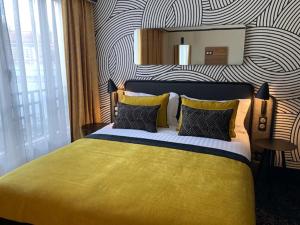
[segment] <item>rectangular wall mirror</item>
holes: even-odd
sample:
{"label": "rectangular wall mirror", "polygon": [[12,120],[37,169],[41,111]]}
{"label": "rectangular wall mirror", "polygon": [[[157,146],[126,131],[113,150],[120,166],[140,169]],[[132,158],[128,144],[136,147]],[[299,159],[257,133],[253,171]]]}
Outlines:
{"label": "rectangular wall mirror", "polygon": [[244,25],[224,25],[222,26],[209,26],[162,29],[139,29],[134,31],[134,56],[135,64],[142,65],[189,65],[193,64],[202,65],[239,65],[243,63],[244,53],[245,34],[246,28]]}

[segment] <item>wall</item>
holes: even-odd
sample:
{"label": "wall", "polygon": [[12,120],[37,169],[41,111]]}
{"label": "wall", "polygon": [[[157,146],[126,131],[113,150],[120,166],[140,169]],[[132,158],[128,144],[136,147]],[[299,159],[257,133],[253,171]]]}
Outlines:
{"label": "wall", "polygon": [[[107,79],[112,78],[118,85],[122,85],[126,79],[146,79],[220,81],[243,81],[252,83],[257,87],[266,81],[270,83],[271,94],[275,96],[278,102],[276,117],[275,136],[290,140],[300,145],[300,25],[300,0],[182,0],[107,0],[98,2],[94,10],[97,47],[100,75],[100,85],[102,112],[105,119],[109,119],[109,97],[106,91]],[[247,24],[245,55],[244,64],[239,66],[135,66],[133,62],[133,31],[138,28],[149,28],[198,26],[202,24],[209,25],[236,24]],[[289,167],[300,168],[300,147],[299,150],[286,155]]]}

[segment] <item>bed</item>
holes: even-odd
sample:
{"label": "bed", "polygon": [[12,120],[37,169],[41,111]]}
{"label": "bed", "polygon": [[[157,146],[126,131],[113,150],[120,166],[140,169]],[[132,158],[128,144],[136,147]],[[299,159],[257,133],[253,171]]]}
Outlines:
{"label": "bed", "polygon": [[[133,130],[113,129],[111,124],[102,129],[65,147],[33,161],[0,178],[0,224],[69,225],[193,225],[200,224],[211,225],[215,224],[234,225],[255,225],[255,214],[253,180],[250,165],[251,155],[249,137],[246,129],[240,130],[232,141],[228,142],[206,138],[178,136],[175,127],[165,128],[160,128],[157,133]],[[133,80],[125,82],[125,89],[136,92],[143,92],[156,95],[171,91],[193,97],[214,100],[224,100],[248,98],[253,98],[253,85],[243,83],[196,82],[174,81],[139,81]],[[245,127],[250,130],[251,118],[251,109]]]}

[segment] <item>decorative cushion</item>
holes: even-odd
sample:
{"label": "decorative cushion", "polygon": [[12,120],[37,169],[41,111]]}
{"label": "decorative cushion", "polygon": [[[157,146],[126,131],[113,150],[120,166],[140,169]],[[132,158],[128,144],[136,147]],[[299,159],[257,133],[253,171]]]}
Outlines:
{"label": "decorative cushion", "polygon": [[129,129],[134,129],[143,130],[151,132],[157,132],[156,124],[157,122],[157,117],[160,106],[161,105],[153,106],[137,106],[118,103],[118,115],[117,115],[113,125],[113,128]]}
{"label": "decorative cushion", "polygon": [[230,134],[229,130],[231,117],[232,117],[233,109],[221,110],[210,110],[196,109],[183,105],[182,108],[182,124],[178,134],[184,136],[194,136],[210,138],[218,139],[227,141],[231,141]]}
{"label": "decorative cushion", "polygon": [[[171,92],[170,93],[169,100],[167,109],[167,113],[168,125],[177,127],[178,125],[178,121],[177,116],[179,104],[179,96],[177,93]],[[129,91],[125,91],[125,95],[128,96],[156,96],[154,95],[143,93],[133,92]]]}
{"label": "decorative cushion", "polygon": [[[237,132],[244,131],[246,130],[245,125],[245,120],[249,111],[252,101],[252,99],[235,99],[239,101],[236,118],[235,119],[235,133]],[[185,95],[181,95],[182,99],[183,97],[185,98],[198,101],[212,101],[210,100],[201,99],[201,100],[189,97]],[[220,102],[226,102],[229,100],[225,101],[224,100],[222,101],[217,101]]]}
{"label": "decorative cushion", "polygon": [[167,109],[169,98],[169,92],[168,94],[164,94],[159,96],[128,96],[124,95],[124,94],[119,96],[119,101],[122,103],[130,105],[149,106],[155,106],[159,105],[161,106],[158,112],[158,114],[157,123],[158,127],[168,127],[167,118]]}
{"label": "decorative cushion", "polygon": [[[198,100],[194,100],[186,98],[182,95],[182,106],[184,105],[195,109],[214,110],[222,110],[233,109],[232,118],[231,116],[230,123],[230,128],[229,126],[230,132],[230,137],[232,138],[236,137],[235,131],[235,120],[239,103],[239,100],[221,101],[216,101]],[[178,130],[181,126],[181,116],[180,114]]]}

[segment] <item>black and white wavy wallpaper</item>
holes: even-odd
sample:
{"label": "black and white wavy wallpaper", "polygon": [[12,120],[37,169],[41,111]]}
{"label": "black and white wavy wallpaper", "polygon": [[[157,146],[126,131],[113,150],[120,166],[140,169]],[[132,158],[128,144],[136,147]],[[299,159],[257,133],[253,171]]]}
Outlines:
{"label": "black and white wavy wallpaper", "polygon": [[[292,141],[300,146],[300,6],[300,0],[100,0],[94,7],[97,50],[100,74],[100,85],[102,112],[104,119],[109,121],[109,96],[106,92],[107,81],[110,77],[119,85],[123,84],[125,80],[132,79],[177,80],[223,81],[238,81],[251,82],[257,87],[266,81],[270,83],[271,94],[276,97],[278,104],[276,117],[275,136]],[[133,61],[133,31],[138,28],[152,28],[190,26],[198,26],[202,24],[208,25],[235,24],[246,24],[247,26],[244,64],[237,66],[136,66]],[[289,167],[300,169],[300,148],[289,155],[286,155]]]}

